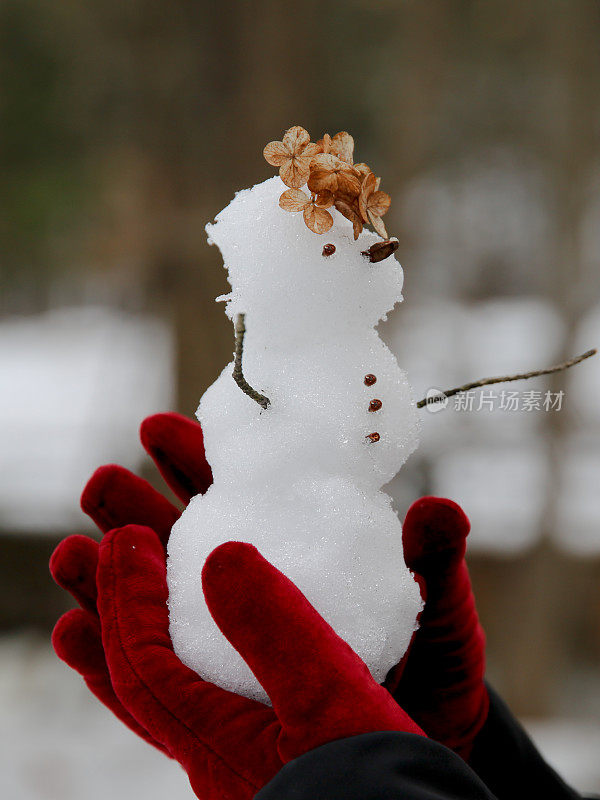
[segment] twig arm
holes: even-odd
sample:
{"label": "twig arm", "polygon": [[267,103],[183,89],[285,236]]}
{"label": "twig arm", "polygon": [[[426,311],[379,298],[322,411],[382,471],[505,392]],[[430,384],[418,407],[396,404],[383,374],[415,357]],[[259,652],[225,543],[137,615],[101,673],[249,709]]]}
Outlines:
{"label": "twig arm", "polygon": [[254,389],[246,380],[243,374],[242,362],[244,338],[245,334],[245,314],[237,314],[234,328],[235,332],[235,357],[233,373],[233,378],[243,392],[265,409],[269,406],[270,400],[265,396]]}
{"label": "twig arm", "polygon": [[[593,348],[574,358],[552,367],[545,369],[512,375],[507,376],[486,378],[468,383],[448,390],[444,390],[442,394],[447,398],[451,397],[459,393],[489,385],[527,379],[543,375],[555,373],[569,368],[596,354],[597,350]],[[417,403],[417,408],[421,408],[427,405],[428,401],[426,397]],[[436,402],[434,398],[428,402]]]}

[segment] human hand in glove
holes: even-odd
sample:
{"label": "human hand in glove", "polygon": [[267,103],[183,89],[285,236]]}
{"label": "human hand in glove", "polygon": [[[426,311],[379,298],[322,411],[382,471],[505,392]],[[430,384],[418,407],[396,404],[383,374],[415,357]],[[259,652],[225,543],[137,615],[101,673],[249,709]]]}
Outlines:
{"label": "human hand in glove", "polygon": [[[403,660],[404,676],[398,681],[401,669],[394,670],[393,696],[411,706],[411,712],[435,739],[465,754],[471,740],[485,719],[485,690],[481,679],[483,664],[483,638],[477,624],[463,559],[468,522],[456,504],[434,498],[424,498],[413,505],[405,521],[404,536],[407,562],[412,569],[423,572],[428,599],[409,657]],[[121,719],[145,739],[171,755],[171,750],[126,708],[114,688],[107,666],[96,608],[98,545],[88,537],[68,537],[57,549],[52,561],[52,571],[58,583],[72,592],[83,608],[67,613],[57,624],[53,639],[57,653],[82,674],[92,691]],[[165,545],[179,511],[148,484],[121,467],[109,466],[96,471],[83,493],[82,506],[103,531],[131,523],[152,527]],[[204,457],[200,426],[174,413],[150,417],[142,426],[142,441],[172,489],[185,502],[208,487],[212,475]],[[481,701],[464,704],[465,695],[470,700],[479,694]],[[424,679],[423,666],[428,669],[428,679]]]}

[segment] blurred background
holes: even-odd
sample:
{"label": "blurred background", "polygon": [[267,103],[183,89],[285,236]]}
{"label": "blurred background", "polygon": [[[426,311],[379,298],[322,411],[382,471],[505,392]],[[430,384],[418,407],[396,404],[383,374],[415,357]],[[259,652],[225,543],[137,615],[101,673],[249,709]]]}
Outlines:
{"label": "blurred background", "polygon": [[[356,137],[356,159],[371,164],[394,201],[385,223],[399,239],[406,300],[380,329],[421,398],[429,387],[446,388],[489,375],[548,366],[600,344],[600,4],[594,0],[305,0],[301,5],[264,0],[247,3],[230,0],[102,0],[5,0],[0,6],[2,145],[0,347],[0,735],[2,797],[30,800],[119,797],[192,798],[184,774],[115,722],[50,650],[49,631],[70,602],[48,577],[47,561],[55,545],[69,532],[95,533],[77,507],[80,492],[94,466],[115,460],[161,485],[136,438],[139,421],[154,411],[174,409],[193,417],[200,396],[232,356],[232,330],[214,297],[228,289],[218,252],[207,246],[204,227],[238,190],[272,175],[261,148],[294,123],[307,127],[313,138],[347,129]],[[390,486],[401,516],[413,499],[427,492],[461,501],[472,521],[470,565],[489,646],[489,677],[525,723],[549,759],[580,790],[600,790],[600,358],[561,374],[507,387],[519,391],[564,392],[561,410],[479,408],[423,413],[422,445]]]}

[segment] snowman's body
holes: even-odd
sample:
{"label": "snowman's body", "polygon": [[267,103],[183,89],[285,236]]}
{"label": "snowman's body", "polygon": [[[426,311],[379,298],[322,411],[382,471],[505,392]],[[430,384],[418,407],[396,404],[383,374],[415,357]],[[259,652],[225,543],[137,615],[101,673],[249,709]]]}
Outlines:
{"label": "snowman's body", "polygon": [[[233,540],[250,542],[299,587],[339,635],[353,647],[380,682],[407,649],[421,605],[418,587],[403,561],[401,527],[388,495],[381,491],[417,445],[418,421],[407,378],[373,327],[401,299],[402,269],[393,257],[372,265],[360,252],[379,239],[366,231],[354,242],[351,225],[336,211],[332,230],[320,237],[306,228],[300,214],[289,214],[278,207],[278,197],[285,188],[278,176],[239,194],[209,228],[210,239],[220,247],[232,286],[227,312],[232,319],[242,311],[246,316],[243,368],[248,382],[272,401],[267,411],[243,393],[233,380],[231,363],[203,396],[198,413],[204,432],[207,457],[215,480],[206,495],[193,498],[172,532],[169,545],[168,574],[171,633],[177,655],[206,679],[256,699],[268,699],[251,672],[217,628],[204,604],[200,572],[209,553],[222,542]],[[369,412],[369,404],[375,397],[383,402],[380,411]],[[334,256],[322,256],[324,243],[335,244]],[[375,385],[365,385],[366,374],[376,375]],[[372,443],[366,436],[377,431],[380,440]]]}

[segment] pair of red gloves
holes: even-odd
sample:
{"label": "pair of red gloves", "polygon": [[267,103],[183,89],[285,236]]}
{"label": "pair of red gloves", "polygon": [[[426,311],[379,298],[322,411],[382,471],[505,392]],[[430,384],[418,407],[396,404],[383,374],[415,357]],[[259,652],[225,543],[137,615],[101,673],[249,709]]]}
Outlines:
{"label": "pair of red gloves", "polygon": [[[416,573],[426,603],[408,653],[380,687],[356,653],[334,632],[291,581],[269,563],[249,544],[231,541],[213,550],[201,574],[206,602],[220,630],[244,658],[271,699],[272,708],[205,682],[175,656],[169,634],[165,550],[171,527],[182,512],[146,482],[118,465],[98,468],[83,491],[82,507],[104,534],[100,543],[82,535],[70,536],[60,543],[51,560],[51,572],[57,583],[73,595],[80,607],[66,613],[57,623],[52,637],[56,654],[81,674],[91,691],[127,726],[183,766],[198,797],[249,800],[291,760],[325,743],[368,732],[395,731],[426,735],[450,748],[467,760],[475,737],[486,720],[489,700],[484,682],[484,638],[477,616],[464,557],[469,523],[461,508],[449,500],[427,497],[412,504],[402,529],[406,565]],[[201,426],[176,414],[158,414],[143,421],[140,439],[170,487],[183,503],[209,487],[213,478],[204,454]]]}

